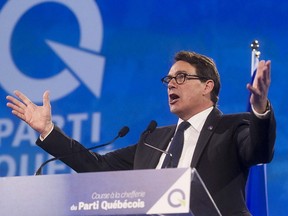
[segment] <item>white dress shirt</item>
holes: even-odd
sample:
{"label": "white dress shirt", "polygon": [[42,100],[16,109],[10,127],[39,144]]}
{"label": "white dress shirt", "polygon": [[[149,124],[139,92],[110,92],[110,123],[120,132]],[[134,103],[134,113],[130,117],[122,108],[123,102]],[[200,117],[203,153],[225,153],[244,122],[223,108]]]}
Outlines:
{"label": "white dress shirt", "polygon": [[[195,115],[188,120],[191,126],[187,129],[185,130],[184,135],[184,143],[182,153],[177,167],[180,168],[190,167],[190,166],[196,145],[197,142],[201,131],[206,120],[208,116],[213,109],[213,107],[211,107]],[[165,158],[166,154],[162,154],[162,155],[159,160],[159,162],[156,168],[157,169],[161,169],[162,164]],[[179,118],[175,132],[177,131],[179,124],[184,120],[180,119]],[[167,152],[169,148],[172,140],[171,140],[166,150]]]}

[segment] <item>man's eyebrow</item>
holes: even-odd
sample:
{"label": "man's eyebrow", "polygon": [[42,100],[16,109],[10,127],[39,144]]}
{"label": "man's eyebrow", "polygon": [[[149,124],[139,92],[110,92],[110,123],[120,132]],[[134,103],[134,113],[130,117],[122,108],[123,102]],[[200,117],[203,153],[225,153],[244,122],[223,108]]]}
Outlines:
{"label": "man's eyebrow", "polygon": [[176,71],[175,75],[179,74],[180,73],[189,74],[187,71],[183,70],[178,70],[180,71]]}

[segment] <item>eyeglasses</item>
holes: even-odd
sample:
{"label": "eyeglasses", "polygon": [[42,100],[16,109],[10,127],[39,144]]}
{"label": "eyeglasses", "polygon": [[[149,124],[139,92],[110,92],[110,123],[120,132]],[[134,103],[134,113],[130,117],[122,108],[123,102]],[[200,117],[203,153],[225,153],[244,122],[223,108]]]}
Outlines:
{"label": "eyeglasses", "polygon": [[162,78],[161,81],[165,86],[168,86],[169,82],[173,79],[175,79],[176,83],[180,85],[184,83],[187,80],[208,80],[208,78],[207,77],[197,76],[199,75],[194,75],[183,73],[178,73],[177,75],[173,77],[174,76],[169,76],[169,75]]}

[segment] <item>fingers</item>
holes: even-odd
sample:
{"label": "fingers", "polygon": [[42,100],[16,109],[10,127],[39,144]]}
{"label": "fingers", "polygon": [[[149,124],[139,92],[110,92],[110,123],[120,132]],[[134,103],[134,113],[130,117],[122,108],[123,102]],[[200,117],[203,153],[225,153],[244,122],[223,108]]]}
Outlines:
{"label": "fingers", "polygon": [[22,102],[15,98],[11,96],[8,96],[5,98],[9,101],[11,101],[7,103],[7,106],[18,111],[20,111],[21,108],[23,110],[26,106],[26,105],[22,103]]}
{"label": "fingers", "polygon": [[270,86],[271,78],[271,62],[270,60],[265,62],[263,59],[262,61],[260,61],[258,66],[257,71],[254,82],[253,83],[253,88],[258,89],[260,93],[265,94],[267,94],[269,86]]}
{"label": "fingers", "polygon": [[251,93],[251,94],[260,96],[260,91],[256,88],[255,88],[250,84],[248,83],[246,87],[247,87],[247,88]]}
{"label": "fingers", "polygon": [[[15,90],[14,93],[16,97],[14,97],[9,95],[5,98],[8,100],[7,107],[11,108],[12,109],[12,113],[22,119],[25,120],[25,112],[27,112],[27,110],[31,110],[35,109],[36,105],[33,103],[31,101],[26,95],[21,92],[17,90]],[[43,103],[45,107],[50,106],[49,92],[47,91],[45,91],[43,95]]]}
{"label": "fingers", "polygon": [[50,104],[49,91],[46,90],[43,95],[43,106],[46,107],[50,106]]}
{"label": "fingers", "polygon": [[265,62],[265,67],[267,68],[265,68],[267,72],[263,74],[265,75],[263,76],[267,76],[265,78],[268,80],[272,79],[271,78],[271,61],[269,60]]}
{"label": "fingers", "polygon": [[7,104],[8,108],[9,107],[13,110],[17,111],[15,112],[23,113],[23,109],[13,103],[9,102]]}
{"label": "fingers", "polygon": [[26,106],[30,104],[31,103],[32,103],[30,99],[24,94],[21,92],[17,90],[15,90],[14,93]]}
{"label": "fingers", "polygon": [[24,94],[17,90],[13,92],[19,99],[13,97],[8,95],[6,98],[10,103],[8,101],[7,106],[11,108],[17,111],[23,113],[26,108],[29,104],[33,104]]}
{"label": "fingers", "polygon": [[[7,107],[11,108],[12,110],[12,114],[13,114],[21,119],[25,121],[25,114],[24,116],[26,105],[24,103],[16,98],[13,97],[9,95],[5,98],[8,100]],[[15,91],[15,95],[20,98],[20,97],[27,101],[28,100],[24,98],[22,93],[18,91]]]}
{"label": "fingers", "polygon": [[20,105],[16,105],[14,104],[19,104],[19,103],[24,106],[25,105],[21,103],[16,99],[10,96],[7,96],[6,99],[12,101],[7,103],[7,107],[11,108],[12,110],[12,114],[13,114],[21,119],[25,121],[25,117],[24,113],[25,113],[24,109],[19,106]]}
{"label": "fingers", "polygon": [[16,110],[12,110],[12,114],[13,114],[19,118],[26,122],[26,118],[24,114],[25,113],[19,112]]}
{"label": "fingers", "polygon": [[266,82],[270,82],[271,76],[271,61],[269,60],[265,62],[263,59],[261,62],[260,60],[257,70],[256,79],[262,80],[262,81]]}
{"label": "fingers", "polygon": [[[7,106],[11,107],[13,109],[20,111],[17,107],[22,109],[24,110],[29,103],[32,103],[24,94],[17,90],[15,90],[14,93],[19,99],[13,97],[8,95],[6,98],[7,100],[11,102],[12,103],[8,103]],[[13,104],[15,105],[12,105]]]}
{"label": "fingers", "polygon": [[266,110],[267,100],[269,88],[271,80],[271,61],[265,61],[263,60],[259,62],[255,78],[252,85],[251,84],[247,84],[247,88],[250,92],[251,94],[250,103],[254,106],[255,110],[261,113]]}

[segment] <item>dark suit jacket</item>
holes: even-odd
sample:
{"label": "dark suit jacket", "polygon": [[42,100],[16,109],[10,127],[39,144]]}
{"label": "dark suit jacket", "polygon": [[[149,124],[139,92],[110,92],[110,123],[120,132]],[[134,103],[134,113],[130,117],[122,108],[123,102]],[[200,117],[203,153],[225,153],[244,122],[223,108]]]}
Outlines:
{"label": "dark suit jacket", "polygon": [[[275,137],[276,137],[276,125],[272,109],[268,119],[259,119],[252,113],[247,113],[224,115],[215,107],[207,118],[199,137],[191,163],[191,167],[195,167],[203,180],[223,216],[224,215],[250,215],[245,203],[245,187],[250,166],[260,163],[267,163],[271,161],[273,157]],[[78,172],[108,171],[115,170],[146,169],[153,169],[157,166],[161,153],[144,145],[141,137],[137,144],[108,153],[105,155],[84,151],[71,157],[62,158],[62,161]],[[81,151],[84,147],[74,140],[66,136],[59,128],[55,127],[51,134],[42,142],[38,139],[36,143],[46,151],[56,157],[69,154],[73,152]],[[175,131],[176,125],[158,128],[146,138],[146,142],[159,148],[165,150]]]}

